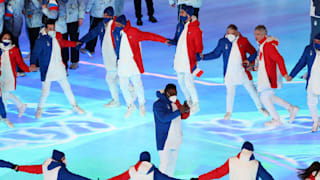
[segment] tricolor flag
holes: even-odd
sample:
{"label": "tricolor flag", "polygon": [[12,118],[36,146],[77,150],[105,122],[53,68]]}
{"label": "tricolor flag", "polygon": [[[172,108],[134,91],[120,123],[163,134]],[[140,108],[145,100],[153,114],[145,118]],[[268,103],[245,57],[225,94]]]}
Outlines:
{"label": "tricolor flag", "polygon": [[48,6],[48,8],[51,12],[51,10],[58,11],[58,5],[56,1],[57,0],[50,0]]}

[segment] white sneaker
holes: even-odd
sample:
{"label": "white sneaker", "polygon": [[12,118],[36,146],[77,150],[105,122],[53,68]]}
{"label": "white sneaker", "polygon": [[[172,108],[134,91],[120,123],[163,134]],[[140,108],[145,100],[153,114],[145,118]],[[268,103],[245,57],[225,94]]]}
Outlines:
{"label": "white sneaker", "polygon": [[137,109],[135,105],[133,104],[131,105],[129,105],[127,109],[127,111],[125,115],[125,118],[129,118],[127,117],[131,116],[132,113]]}
{"label": "white sneaker", "polygon": [[272,119],[272,120],[265,123],[264,124],[265,127],[277,127],[282,125],[282,122],[280,120],[276,120]]}
{"label": "white sneaker", "polygon": [[312,132],[314,132],[318,131],[318,126],[319,128],[318,123],[319,122],[313,122]]}
{"label": "white sneaker", "polygon": [[36,119],[40,119],[42,116],[43,109],[38,107],[36,113],[36,117],[35,115]]}
{"label": "white sneaker", "polygon": [[85,114],[85,111],[82,109],[77,105],[73,105],[72,107],[72,111],[77,113],[80,114]]}
{"label": "white sneaker", "polygon": [[190,113],[191,115],[196,113],[200,111],[200,108],[199,103],[194,103],[191,108],[190,111]]}
{"label": "white sneaker", "polygon": [[231,112],[227,112],[224,117],[224,120],[230,120],[232,113]]}
{"label": "white sneaker", "polygon": [[12,122],[7,118],[3,119],[5,124],[10,128],[14,128],[14,126]]}
{"label": "white sneaker", "polygon": [[109,102],[110,103],[104,104],[105,109],[106,108],[113,108],[120,107],[120,102],[113,99]]}
{"label": "white sneaker", "polygon": [[142,116],[143,118],[146,114],[146,110],[144,105],[140,105],[139,108],[141,118]]}
{"label": "white sneaker", "polygon": [[268,111],[264,108],[260,108],[258,111],[261,113],[266,117],[268,117],[270,115]]}
{"label": "white sneaker", "polygon": [[290,115],[289,123],[292,123],[296,116],[299,110],[299,107],[295,106],[291,106],[288,111],[289,111]]}
{"label": "white sneaker", "polygon": [[18,116],[19,118],[22,117],[22,116],[24,113],[27,107],[27,104],[23,104],[22,106],[18,108]]}

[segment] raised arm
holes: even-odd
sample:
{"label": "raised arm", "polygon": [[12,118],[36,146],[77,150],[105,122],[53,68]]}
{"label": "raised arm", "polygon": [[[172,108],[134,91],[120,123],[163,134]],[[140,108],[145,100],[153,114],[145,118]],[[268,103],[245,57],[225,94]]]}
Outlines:
{"label": "raised arm", "polygon": [[164,37],[154,33],[139,31],[141,30],[137,30],[138,38],[139,36],[139,41],[153,41],[165,43],[166,39],[165,37],[164,39]]}
{"label": "raised arm", "polygon": [[306,66],[307,62],[307,55],[309,51],[307,47],[306,47],[301,57],[295,66],[292,70],[290,74],[291,77],[293,78]]}
{"label": "raised arm", "polygon": [[18,166],[18,171],[29,173],[34,174],[41,174],[43,173],[42,166],[43,165],[21,165],[23,166]]}
{"label": "raised arm", "polygon": [[79,40],[81,41],[79,42],[86,43],[95,38],[100,34],[101,30],[102,27],[103,29],[104,23],[102,22],[100,22],[95,28],[91,30]]}
{"label": "raised arm", "polygon": [[217,47],[212,51],[209,53],[203,55],[203,60],[213,60],[219,58],[223,52],[224,48],[224,46],[222,40],[219,40]]}
{"label": "raised arm", "polygon": [[200,176],[199,175],[199,180],[205,180],[218,179],[228,174],[229,172],[229,160],[227,160],[223,165],[210,172],[207,173]]}

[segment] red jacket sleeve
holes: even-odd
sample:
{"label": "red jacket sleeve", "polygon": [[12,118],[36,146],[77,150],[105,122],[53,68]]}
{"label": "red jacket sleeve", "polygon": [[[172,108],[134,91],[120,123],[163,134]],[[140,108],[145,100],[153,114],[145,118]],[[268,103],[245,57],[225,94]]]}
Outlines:
{"label": "red jacket sleeve", "polygon": [[166,41],[166,37],[165,39],[164,37],[153,33],[140,31],[141,30],[137,30],[138,38],[139,36],[139,41],[153,41],[160,42],[164,43]]}
{"label": "red jacket sleeve", "polygon": [[203,49],[203,37],[202,32],[200,28],[198,28],[196,32],[196,36],[194,40],[195,45],[196,49],[196,53],[202,53]]}
{"label": "red jacket sleeve", "polygon": [[247,42],[246,53],[249,53],[251,55],[255,53],[256,51],[255,47],[250,43],[248,39],[246,39]]}
{"label": "red jacket sleeve", "polygon": [[[187,119],[189,117],[190,113],[190,112],[186,113],[182,113],[181,115],[181,119]],[[177,100],[175,104],[176,104],[178,109],[180,108],[181,104],[179,100]]]}
{"label": "red jacket sleeve", "polygon": [[[119,175],[109,179],[110,180],[129,180],[130,178],[129,170],[127,170],[127,171]],[[135,169],[138,170],[139,165],[140,167],[141,162],[140,161],[135,165]]]}
{"label": "red jacket sleeve", "polygon": [[276,45],[274,45],[270,43],[269,43],[265,45],[265,52],[264,54],[270,57],[272,61],[276,62],[279,68],[282,75],[283,76],[287,74],[287,72],[284,61],[283,57],[282,57],[275,46]]}
{"label": "red jacket sleeve", "polygon": [[25,63],[22,58],[20,51],[16,46],[14,49],[15,59],[17,66],[25,72],[30,72],[29,69],[29,68]]}
{"label": "red jacket sleeve", "polygon": [[76,47],[77,45],[77,43],[73,41],[64,40],[62,37],[61,33],[56,33],[56,37],[61,47],[61,48],[70,47]]}
{"label": "red jacket sleeve", "polygon": [[18,167],[18,171],[29,173],[34,174],[41,174],[43,173],[42,169],[42,165],[23,165],[25,166],[20,166]]}
{"label": "red jacket sleeve", "polygon": [[199,180],[205,180],[218,179],[228,174],[229,172],[229,160],[227,160],[223,165],[208,173],[204,174],[200,176],[199,175]]}

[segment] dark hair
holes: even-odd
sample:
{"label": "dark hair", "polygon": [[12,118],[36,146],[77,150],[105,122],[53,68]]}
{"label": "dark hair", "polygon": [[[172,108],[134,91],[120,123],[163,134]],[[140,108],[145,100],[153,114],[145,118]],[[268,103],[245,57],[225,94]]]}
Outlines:
{"label": "dark hair", "polygon": [[12,33],[13,32],[7,31],[3,31],[0,36],[0,41],[2,41],[3,36],[7,34],[9,35],[11,40],[12,44],[16,45],[18,43],[14,41],[16,40],[15,39]]}
{"label": "dark hair", "polygon": [[56,19],[51,19],[47,18],[44,23],[45,24],[45,28],[49,27],[47,26],[50,25],[55,25]]}
{"label": "dark hair", "polygon": [[176,91],[176,85],[172,84],[167,84],[165,88],[165,93],[170,89],[175,89]]}
{"label": "dark hair", "polygon": [[298,174],[298,177],[303,180],[306,180],[304,179],[309,178],[312,173],[312,172],[316,171],[316,174],[315,175],[316,177],[320,170],[320,163],[317,161],[313,162],[307,169],[298,169],[302,172]]}
{"label": "dark hair", "polygon": [[236,25],[232,24],[230,24],[227,28],[227,29],[231,29],[237,31],[238,31],[238,27]]}
{"label": "dark hair", "polygon": [[263,25],[259,25],[257,26],[256,26],[255,30],[257,30],[265,33],[266,35],[267,33],[267,28]]}

